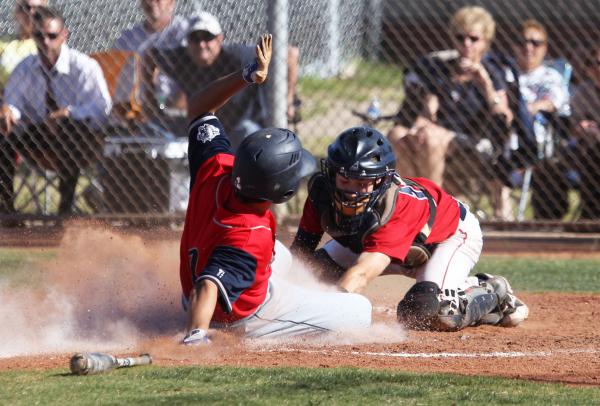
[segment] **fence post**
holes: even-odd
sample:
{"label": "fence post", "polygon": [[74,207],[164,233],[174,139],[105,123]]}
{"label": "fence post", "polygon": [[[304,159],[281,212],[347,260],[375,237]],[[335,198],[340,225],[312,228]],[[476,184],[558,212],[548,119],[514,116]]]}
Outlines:
{"label": "fence post", "polygon": [[288,4],[287,0],[274,0],[268,2],[268,29],[273,35],[273,55],[272,62],[270,66],[270,77],[268,91],[269,107],[269,125],[283,128],[287,128],[287,72],[288,28]]}
{"label": "fence post", "polygon": [[340,4],[339,0],[329,0],[327,8],[328,16],[327,38],[328,52],[328,56],[324,74],[324,77],[328,77],[336,75],[340,73],[340,52],[339,48],[340,44],[340,34],[339,30],[340,24],[340,19],[339,14]]}

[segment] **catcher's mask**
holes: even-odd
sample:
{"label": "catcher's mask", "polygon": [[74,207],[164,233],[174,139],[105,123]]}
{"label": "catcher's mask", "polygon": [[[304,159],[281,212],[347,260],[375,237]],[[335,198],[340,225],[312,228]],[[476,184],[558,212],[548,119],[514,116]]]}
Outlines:
{"label": "catcher's mask", "polygon": [[[391,146],[385,137],[375,129],[368,127],[355,127],[342,132],[328,149],[328,157],[321,162],[321,171],[328,178],[334,209],[335,223],[344,233],[351,234],[357,233],[365,216],[369,213],[391,184],[395,172],[396,160]],[[336,178],[338,174],[344,178],[349,179],[368,180],[372,182],[373,188],[368,191],[358,191],[346,190],[337,186]]]}

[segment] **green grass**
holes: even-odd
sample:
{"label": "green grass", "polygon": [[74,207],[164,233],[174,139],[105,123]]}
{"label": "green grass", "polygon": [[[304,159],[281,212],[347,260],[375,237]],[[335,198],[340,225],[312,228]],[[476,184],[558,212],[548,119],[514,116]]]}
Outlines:
{"label": "green grass", "polygon": [[[550,291],[577,292],[587,292],[600,293],[600,259],[546,259],[539,257],[529,257],[515,258],[489,255],[483,256],[472,273],[480,272],[503,275],[508,278],[514,289],[521,291],[539,292]],[[34,280],[41,270],[42,262],[56,258],[55,250],[46,248],[40,249],[15,249],[0,248],[0,279],[6,279],[13,283],[23,283]]]}
{"label": "green grass", "polygon": [[[324,79],[312,76],[304,76],[299,79],[298,86],[301,93],[304,97],[311,98],[321,94],[327,94],[333,96],[342,96],[347,100],[365,101],[368,95],[372,93],[374,88],[383,90],[392,88],[394,93],[402,92],[403,84],[403,75],[402,68],[393,64],[364,61],[356,62],[354,75],[338,76]],[[352,93],[345,91],[349,87],[353,89]]]}
{"label": "green grass", "polygon": [[10,286],[22,286],[36,279],[41,271],[41,267],[44,261],[52,260],[56,257],[56,253],[54,249],[47,249],[43,248],[37,249],[26,249],[2,248],[0,251],[0,281],[8,281]]}
{"label": "green grass", "polygon": [[353,66],[353,74],[344,75],[328,78],[320,78],[306,75],[298,80],[298,92],[304,101],[302,112],[304,119],[326,114],[332,108],[338,109],[341,107],[332,101],[337,101],[344,104],[349,109],[354,105],[368,100],[376,96],[384,102],[392,102],[397,104],[401,101],[403,92],[403,75],[402,68],[394,64],[363,61],[358,61]]}
{"label": "green grass", "polygon": [[570,387],[558,384],[544,384],[510,379],[453,376],[446,374],[419,374],[350,368],[317,369],[295,368],[278,368],[274,369],[219,367],[181,367],[175,368],[140,367],[94,376],[75,377],[67,375],[65,369],[42,372],[7,372],[0,375],[0,397],[4,404],[197,404],[250,405],[277,404],[300,405],[325,404],[352,404],[463,405],[501,404],[520,405],[587,405],[600,404],[600,388],[582,387]]}
{"label": "green grass", "polygon": [[[60,200],[60,195],[58,191],[58,180],[54,174],[51,174],[49,180],[44,179],[40,174],[31,173],[26,176],[22,174],[18,174],[15,179],[15,190],[18,192],[15,197],[15,207],[20,212],[29,214],[32,213],[55,214],[57,213]],[[84,214],[93,213],[93,210],[87,205],[86,200],[80,196],[89,184],[89,173],[85,172],[80,177],[76,189],[76,204],[80,212]],[[50,179],[51,183],[47,183]]]}
{"label": "green grass", "polygon": [[534,292],[554,291],[571,292],[591,292],[596,293],[600,292],[600,259],[548,259],[527,257],[519,258],[485,256],[477,265],[474,272],[481,272],[497,274],[507,277],[513,287],[518,290],[524,290]]}

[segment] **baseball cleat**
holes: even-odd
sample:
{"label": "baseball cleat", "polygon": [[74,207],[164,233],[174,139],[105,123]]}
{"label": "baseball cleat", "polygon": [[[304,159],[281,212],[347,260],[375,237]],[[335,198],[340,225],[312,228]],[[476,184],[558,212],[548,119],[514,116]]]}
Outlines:
{"label": "baseball cleat", "polygon": [[501,309],[504,315],[499,324],[500,326],[507,327],[515,327],[519,325],[528,318],[529,312],[528,306],[526,305],[513,294],[508,292],[506,299],[501,305]]}
{"label": "baseball cleat", "polygon": [[[499,301],[499,311],[495,314],[486,315],[489,319],[487,324],[496,324],[505,327],[515,327],[519,325],[528,318],[529,312],[529,308],[519,299],[515,295],[509,282],[505,277],[481,273],[476,275],[482,285],[486,285],[494,291],[498,295]],[[494,319],[499,321],[492,323]]]}

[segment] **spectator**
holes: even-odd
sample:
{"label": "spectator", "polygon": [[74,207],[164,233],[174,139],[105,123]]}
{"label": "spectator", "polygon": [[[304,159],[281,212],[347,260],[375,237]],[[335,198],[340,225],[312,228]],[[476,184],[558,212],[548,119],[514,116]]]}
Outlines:
{"label": "spectator", "polygon": [[[200,89],[227,72],[237,69],[254,59],[255,46],[236,44],[223,45],[224,36],[220,23],[216,17],[206,11],[191,19],[187,39],[187,46],[166,50],[155,49],[149,50],[144,60],[145,83],[149,82],[151,73],[156,65],[174,80],[184,92],[188,99]],[[245,136],[265,126],[267,118],[267,105],[265,89],[257,87],[248,87],[236,95],[220,110],[220,118],[231,139],[233,147],[236,148]],[[288,51],[288,118],[293,117],[293,100],[297,74],[298,51],[294,47]],[[156,95],[147,93],[147,104],[156,105]],[[150,86],[144,89],[151,90]]]}
{"label": "spectator", "polygon": [[600,46],[594,46],[587,59],[587,79],[581,83],[575,88],[571,102],[572,112],[572,124],[576,146],[573,152],[573,161],[580,175],[581,219],[596,220],[600,218],[600,96]]}
{"label": "spectator", "polygon": [[60,179],[59,190],[61,197],[58,214],[68,214],[73,206],[75,188],[81,167],[89,164],[95,154],[99,153],[97,148],[102,137],[95,129],[104,123],[111,108],[111,101],[102,71],[98,63],[89,57],[68,47],[66,43],[68,31],[63,18],[58,11],[40,6],[35,14],[33,34],[39,54],[27,57],[15,68],[7,83],[0,118],[1,129],[0,146],[0,213],[10,213],[14,211],[13,203],[14,199],[13,183],[16,152],[32,160],[56,170]]}
{"label": "spectator", "polygon": [[519,81],[521,93],[527,103],[529,112],[533,116],[539,114],[548,113],[569,114],[569,96],[564,85],[562,75],[555,69],[544,64],[547,51],[547,32],[542,24],[534,20],[526,20],[521,27],[521,36],[515,49],[516,59],[519,70]]}
{"label": "spectator", "polygon": [[[514,115],[509,107],[503,71],[488,59],[484,58],[495,35],[495,23],[491,15],[482,7],[464,7],[454,14],[449,25],[456,51],[445,58],[438,57],[426,58],[416,69],[423,95],[423,108],[418,113],[411,126],[396,125],[387,135],[399,155],[410,159],[399,160],[398,170],[404,176],[427,177],[439,185],[449,178],[450,173],[445,174],[446,159],[454,155],[461,163],[467,173],[480,166],[483,160],[491,161],[491,157],[482,158],[480,151],[489,151],[491,145],[500,150]],[[502,211],[502,207],[496,207],[496,215]]]}
{"label": "spectator", "polygon": [[532,183],[532,205],[535,218],[560,219],[566,212],[568,208],[568,198],[567,194],[568,186],[560,168],[554,160],[550,160],[555,154],[556,140],[560,122],[558,117],[569,115],[569,97],[566,85],[561,74],[555,69],[545,64],[548,44],[548,36],[546,30],[542,24],[534,20],[527,20],[521,25],[520,36],[514,50],[519,71],[519,82],[521,94],[526,102],[528,110],[535,122],[534,129],[537,148],[533,153],[543,160],[537,164]]}
{"label": "spectator", "polygon": [[3,90],[10,74],[15,67],[26,57],[37,52],[36,46],[32,36],[32,16],[37,7],[46,5],[46,0],[17,0],[15,4],[15,16],[17,23],[17,38],[4,38],[0,40],[0,90]]}
{"label": "spectator", "polygon": [[[174,15],[176,0],[140,0],[140,5],[144,15],[144,21],[127,30],[123,31],[114,44],[115,49],[138,52],[141,56],[146,48],[173,48],[184,44],[189,24],[188,19],[179,15]],[[185,109],[185,102],[175,98],[181,93],[176,83],[162,72],[154,72],[153,82],[159,97],[165,104]],[[115,95],[115,102],[127,101],[132,90],[134,71],[133,64],[128,64],[125,69]]]}

